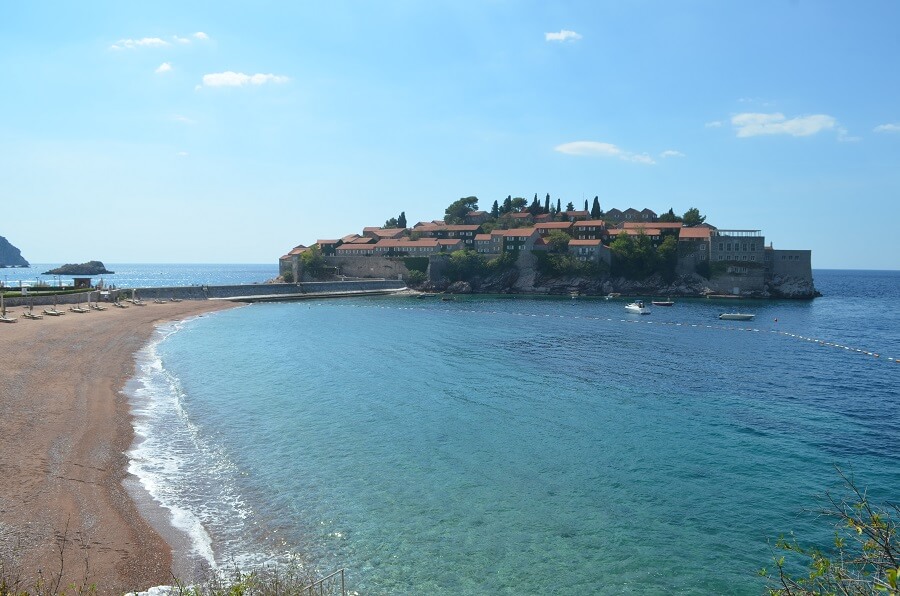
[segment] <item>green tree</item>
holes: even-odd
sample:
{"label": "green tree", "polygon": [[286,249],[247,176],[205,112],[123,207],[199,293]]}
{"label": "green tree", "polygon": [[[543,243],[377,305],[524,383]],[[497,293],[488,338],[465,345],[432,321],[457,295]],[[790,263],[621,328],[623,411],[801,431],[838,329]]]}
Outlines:
{"label": "green tree", "polygon": [[526,209],[528,205],[527,200],[521,197],[517,197],[512,199],[511,203],[513,212],[521,212]]}
{"label": "green tree", "polygon": [[490,214],[493,218],[497,218],[500,214],[499,205],[497,200],[496,199],[493,203]]}
{"label": "green tree", "polygon": [[315,279],[321,277],[324,271],[325,263],[325,259],[318,245],[314,245],[301,253],[300,258],[303,272]]}
{"label": "green tree", "polygon": [[478,200],[476,196],[471,196],[458,199],[445,209],[445,222],[448,224],[458,224],[463,223],[467,214],[472,211],[477,209],[478,205]]}
{"label": "green tree", "polygon": [[543,213],[547,214],[550,213],[551,208],[550,205],[550,196],[548,192],[546,195],[543,209]]}
{"label": "green tree", "polygon": [[398,227],[398,222],[397,218],[391,218],[387,220],[386,221],[382,227],[382,228],[387,229],[394,228]]}
{"label": "green tree", "polygon": [[467,249],[451,252],[448,267],[448,276],[451,281],[468,281],[477,275],[483,274],[486,267],[486,263],[484,257],[475,251]]}
{"label": "green tree", "polygon": [[397,227],[404,228],[408,227],[407,226],[407,220],[405,215],[405,211],[402,211],[400,215],[397,219]]}
{"label": "green tree", "polygon": [[656,261],[658,270],[666,281],[672,281],[675,277],[677,262],[677,238],[673,235],[667,235],[656,251]]}
{"label": "green tree", "polygon": [[567,251],[569,242],[572,238],[569,234],[561,230],[552,230],[546,240],[550,252],[557,253],[564,253]]}
{"label": "green tree", "polygon": [[561,210],[561,199],[558,198],[557,200],[555,213],[559,213]]}
{"label": "green tree", "polygon": [[584,201],[584,206],[583,211],[589,211],[588,206],[588,201],[586,198]]}
{"label": "green tree", "polygon": [[566,211],[568,212],[573,211],[575,210],[574,205],[572,202],[568,202],[566,206]]}
{"label": "green tree", "polygon": [[667,222],[669,223],[682,222],[682,217],[675,215],[673,210],[671,207],[667,212],[663,214],[658,218],[660,222]]}
{"label": "green tree", "polygon": [[610,245],[610,249],[613,254],[613,266],[612,271],[614,275],[620,275],[629,279],[642,279],[657,271],[658,257],[650,239],[642,230],[638,235],[618,234],[616,238]]}
{"label": "green tree", "polygon": [[[834,546],[826,551],[818,548],[801,546],[795,539],[779,538],[775,546],[779,553],[774,559],[777,576],[772,575],[765,568],[759,573],[769,581],[768,594],[780,596],[844,595],[882,594],[889,596],[900,596],[900,538],[897,519],[900,514],[900,505],[880,506],[869,501],[866,491],[861,489],[838,468],[846,488],[846,496],[840,499],[826,493],[827,505],[818,512],[818,517],[834,520]],[[804,577],[793,577],[787,566],[797,562],[806,564],[808,571]]]}
{"label": "green tree", "polygon": [[513,209],[512,204],[512,198],[509,194],[504,201],[501,213],[511,213]]}
{"label": "green tree", "polygon": [[704,223],[706,219],[706,216],[702,216],[697,208],[692,207],[685,212],[683,216],[683,221],[685,226],[692,227]]}
{"label": "green tree", "polygon": [[591,218],[596,220],[601,218],[603,216],[603,212],[600,206],[599,200],[598,196],[594,196],[593,203],[591,209]]}
{"label": "green tree", "polygon": [[538,200],[537,194],[535,194],[533,201],[529,207],[528,207],[527,211],[533,216],[539,215],[543,211]]}

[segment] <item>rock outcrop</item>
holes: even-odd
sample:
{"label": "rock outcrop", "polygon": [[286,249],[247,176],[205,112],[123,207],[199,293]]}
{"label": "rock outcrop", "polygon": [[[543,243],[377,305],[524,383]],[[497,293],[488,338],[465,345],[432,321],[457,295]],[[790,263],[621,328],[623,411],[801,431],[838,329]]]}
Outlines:
{"label": "rock outcrop", "polygon": [[0,267],[28,267],[31,265],[22,256],[20,250],[7,241],[5,237],[0,236]]}
{"label": "rock outcrop", "polygon": [[106,269],[102,262],[98,261],[88,261],[90,262],[79,264],[66,264],[54,269],[44,272],[43,275],[92,275],[113,274],[114,272]]}

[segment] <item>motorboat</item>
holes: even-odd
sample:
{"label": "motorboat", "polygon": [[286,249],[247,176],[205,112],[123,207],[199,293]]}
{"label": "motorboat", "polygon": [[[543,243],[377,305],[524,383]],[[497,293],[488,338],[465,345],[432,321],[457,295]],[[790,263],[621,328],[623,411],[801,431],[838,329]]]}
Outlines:
{"label": "motorboat", "polygon": [[754,314],[738,313],[722,313],[717,317],[721,320],[728,320],[745,321],[752,320],[755,316]]}
{"label": "motorboat", "polygon": [[649,307],[647,307],[643,301],[635,301],[637,302],[630,303],[625,306],[625,310],[630,313],[637,314],[650,314],[651,312]]}
{"label": "motorboat", "polygon": [[652,305],[656,306],[669,307],[673,306],[675,304],[674,301],[668,300],[654,300],[656,301],[652,301]]}
{"label": "motorboat", "polygon": [[620,293],[612,292],[605,296],[605,299],[608,300],[620,297],[621,295]]}

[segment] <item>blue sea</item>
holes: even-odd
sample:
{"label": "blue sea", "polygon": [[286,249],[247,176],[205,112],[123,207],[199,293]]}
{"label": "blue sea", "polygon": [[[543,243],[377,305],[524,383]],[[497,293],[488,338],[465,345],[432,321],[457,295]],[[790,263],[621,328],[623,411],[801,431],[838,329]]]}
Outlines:
{"label": "blue sea", "polygon": [[[107,270],[115,272],[112,274],[93,276],[91,282],[95,284],[102,279],[105,285],[121,288],[145,288],[202,285],[233,285],[261,283],[276,277],[278,273],[278,263],[265,264],[131,264],[104,263]],[[54,286],[59,284],[72,285],[72,276],[44,275],[44,272],[60,267],[63,263],[33,263],[27,268],[10,268],[0,269],[0,280],[6,286],[17,287],[21,284],[28,286],[42,284]]]}
{"label": "blue sea", "polygon": [[[189,540],[184,556],[219,567],[237,564],[245,568],[294,556],[322,574],[346,567],[348,586],[358,594],[760,594],[764,586],[756,571],[772,565],[774,541],[783,534],[829,546],[834,531],[809,511],[821,505],[826,491],[843,494],[837,467],[851,475],[876,501],[900,498],[900,340],[900,272],[815,271],[815,283],[824,296],[812,301],[748,301],[680,300],[671,308],[654,307],[651,316],[626,315],[623,300],[470,296],[444,301],[395,296],[250,305],[163,327],[139,357],[138,375],[130,387],[138,441],[131,453],[131,470]],[[737,310],[756,314],[753,322],[719,322],[718,313]]]}

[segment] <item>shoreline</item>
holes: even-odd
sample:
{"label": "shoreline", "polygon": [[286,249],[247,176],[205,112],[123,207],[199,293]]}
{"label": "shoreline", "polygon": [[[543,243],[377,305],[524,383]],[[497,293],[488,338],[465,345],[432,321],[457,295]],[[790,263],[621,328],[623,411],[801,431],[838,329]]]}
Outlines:
{"label": "shoreline", "polygon": [[128,453],[135,443],[134,418],[125,386],[137,373],[137,354],[151,342],[158,325],[239,306],[220,301],[187,301],[80,314],[74,313],[32,321],[22,318],[20,309],[13,309],[19,323],[0,327],[0,471],[5,479],[0,490],[0,558],[7,579],[19,579],[21,589],[31,589],[40,572],[46,580],[60,577],[60,586],[96,584],[99,593],[122,593],[172,583],[173,549],[179,546],[168,542],[153,519],[165,519],[166,512],[157,506],[159,517],[134,489],[144,490],[130,473]]}

